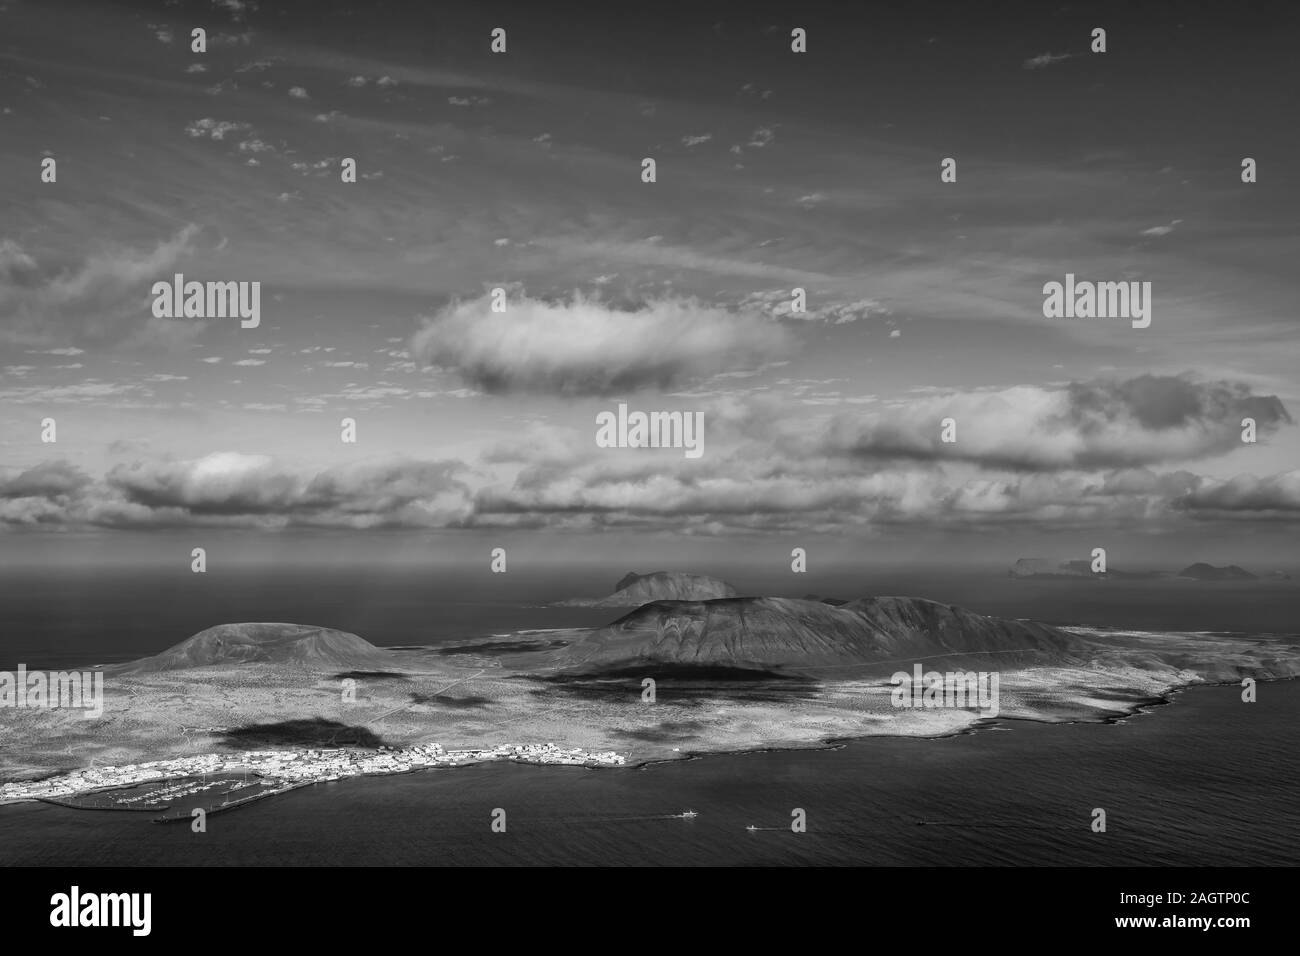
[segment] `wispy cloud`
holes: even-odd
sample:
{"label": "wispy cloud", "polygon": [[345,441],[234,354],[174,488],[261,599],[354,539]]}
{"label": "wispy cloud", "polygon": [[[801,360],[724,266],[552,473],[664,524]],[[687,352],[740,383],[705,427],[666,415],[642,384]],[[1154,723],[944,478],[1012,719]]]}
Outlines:
{"label": "wispy cloud", "polygon": [[1031,70],[1042,69],[1057,63],[1073,57],[1075,55],[1066,53],[1059,54],[1055,54],[1048,52],[1026,59],[1022,64],[1022,68]]}
{"label": "wispy cloud", "polygon": [[[42,268],[16,245],[0,246],[0,311],[11,317],[0,329],[0,339],[29,344],[120,340],[151,327],[161,335],[170,334],[158,325],[147,305],[149,285],[165,274],[177,261],[190,252],[199,229],[191,223],[149,251],[120,247],[93,255],[78,266],[56,272]],[[182,330],[180,324],[173,324],[172,331]]]}

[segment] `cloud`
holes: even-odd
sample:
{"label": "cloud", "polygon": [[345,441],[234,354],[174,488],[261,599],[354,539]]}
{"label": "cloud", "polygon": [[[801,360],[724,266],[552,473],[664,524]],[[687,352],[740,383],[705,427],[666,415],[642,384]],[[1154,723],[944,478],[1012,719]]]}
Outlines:
{"label": "cloud", "polygon": [[235,73],[246,73],[251,72],[260,73],[275,66],[281,58],[278,57],[274,58],[262,58],[242,64],[235,69]]}
{"label": "cloud", "polygon": [[189,461],[138,462],[111,467],[105,479],[103,499],[84,510],[92,522],[133,524],[218,523],[272,527],[299,525],[322,527],[451,526],[468,513],[468,488],[455,476],[465,468],[460,462],[400,460],[357,464],[311,472],[290,468],[267,456],[224,452]]}
{"label": "cloud", "polygon": [[[1177,502],[1203,480],[1186,472],[1162,475],[1133,471],[1092,474],[1030,474],[950,476],[938,467],[890,467],[872,472],[815,459],[717,451],[689,464],[628,455],[580,463],[564,460],[562,439],[548,441],[532,464],[522,469],[513,483],[489,485],[475,494],[472,524],[477,526],[542,527],[584,531],[624,528],[721,535],[754,531],[838,534],[853,528],[959,529],[1050,525],[1054,529],[1126,527],[1140,521],[1151,532],[1175,529],[1184,515]],[[533,454],[533,445],[524,442],[513,450]]]}
{"label": "cloud", "polygon": [[252,39],[252,35],[251,31],[246,31],[236,34],[219,33],[209,36],[209,46],[219,47],[222,46],[229,46],[248,45]]}
{"label": "cloud", "polygon": [[[470,492],[458,477],[466,468],[459,462],[397,459],[316,470],[295,469],[266,456],[224,452],[189,461],[156,460],[114,464],[99,481],[63,461],[48,462],[23,471],[0,468],[0,526],[139,527],[223,526],[274,529],[297,526],[330,528],[453,527],[465,521],[470,509]],[[140,443],[115,443],[113,451],[117,456],[141,451]]]}
{"label": "cloud", "polygon": [[288,94],[290,97],[298,99],[310,99],[308,92],[302,86],[294,86],[289,89]]}
{"label": "cloud", "polygon": [[218,141],[222,140],[230,133],[242,133],[251,129],[249,124],[240,122],[217,120],[213,118],[204,118],[194,121],[187,125],[185,132],[193,138],[210,138]]}
{"label": "cloud", "polygon": [[40,464],[26,470],[8,469],[0,472],[0,498],[10,499],[28,497],[40,497],[53,498],[73,494],[90,483],[92,479],[85,472],[66,462],[55,461]]}
{"label": "cloud", "polygon": [[190,251],[199,228],[191,223],[150,251],[119,247],[90,256],[78,267],[53,273],[39,267],[33,258],[11,243],[0,243],[0,313],[7,315],[0,339],[38,345],[56,342],[101,342],[126,338],[147,329],[161,337],[183,334],[180,325],[159,325],[148,307],[148,288]]}
{"label": "cloud", "polygon": [[1141,235],[1147,236],[1160,237],[1170,234],[1174,231],[1175,227],[1182,223],[1182,219],[1177,219],[1166,225],[1157,226],[1142,230]]}
{"label": "cloud", "polygon": [[[1242,417],[1255,418],[1261,436],[1293,421],[1277,396],[1254,396],[1247,385],[1228,382],[1198,382],[1188,376],[1143,376],[1120,382],[1072,383],[1062,387],[1023,386],[995,392],[952,393],[899,404],[887,411],[836,417],[826,435],[825,449],[854,456],[939,461],[966,461],[990,468],[1043,471],[1077,468],[1127,467],[1216,455],[1241,447]],[[948,417],[955,421],[955,443],[941,441],[942,421]]]}
{"label": "cloud", "polygon": [[844,324],[856,322],[874,316],[888,315],[891,311],[875,299],[840,300],[827,302],[805,301],[805,312],[793,312],[793,298],[791,289],[786,288],[752,292],[740,300],[742,308],[758,308],[771,316],[786,319],[806,321],[821,321],[833,324]]}
{"label": "cloud", "polygon": [[1245,473],[1226,480],[1205,481],[1194,488],[1181,500],[1180,505],[1189,510],[1201,512],[1237,513],[1258,512],[1262,517],[1282,512],[1300,513],[1300,469],[1261,478]]}
{"label": "cloud", "polygon": [[1049,52],[1032,57],[1023,61],[1022,66],[1025,69],[1032,70],[1045,68],[1055,63],[1071,58],[1074,54],[1053,54]]}
{"label": "cloud", "polygon": [[0,525],[16,525],[25,526],[49,524],[58,525],[65,523],[68,509],[92,481],[91,477],[74,466],[62,461],[51,461],[23,470],[0,467]]}
{"label": "cloud", "polygon": [[297,172],[307,175],[325,175],[327,170],[335,163],[334,159],[330,157],[325,158],[314,162],[300,161],[291,163],[290,168]]}
{"label": "cloud", "polygon": [[663,388],[728,370],[753,369],[791,349],[791,339],[781,327],[755,313],[731,312],[690,300],[668,299],[652,300],[635,310],[622,310],[576,293],[570,301],[550,302],[524,297],[509,301],[506,313],[492,312],[490,296],[450,305],[414,336],[409,350],[417,361],[458,372],[465,381],[487,393],[525,392],[572,396],[609,394],[645,388]]}
{"label": "cloud", "polygon": [[212,0],[213,7],[226,10],[235,22],[243,20],[247,12],[258,10],[258,4],[253,0]]}
{"label": "cloud", "polygon": [[683,136],[681,141],[683,145],[689,148],[708,142],[712,139],[712,134],[707,133],[698,135],[689,135]]}
{"label": "cloud", "polygon": [[0,280],[6,283],[19,281],[36,270],[36,261],[29,255],[14,241],[10,239],[5,239],[0,242]]}
{"label": "cloud", "polygon": [[836,277],[825,273],[783,265],[777,262],[742,259],[708,254],[691,247],[665,244],[663,235],[652,235],[636,241],[605,240],[599,241],[585,241],[567,238],[559,239],[543,235],[530,240],[531,245],[554,250],[566,258],[594,261],[625,260],[641,268],[652,266],[723,276],[749,277],[765,281],[787,281],[796,285],[825,287],[836,282]]}
{"label": "cloud", "polygon": [[806,431],[824,432],[826,421],[793,412],[789,402],[772,395],[704,404],[708,448],[703,458],[689,462],[656,452],[591,454],[587,433],[540,425],[486,451],[483,462],[519,464],[512,480],[488,482],[476,492],[471,525],[591,531],[618,528],[715,535],[755,532],[841,533],[853,528],[882,530],[890,527],[941,530],[1047,527],[1057,530],[1142,527],[1153,535],[1185,528],[1188,520],[1253,521],[1261,516],[1246,507],[1269,507],[1276,518],[1300,521],[1300,473],[1261,479],[1236,478],[1237,508],[1193,513],[1193,507],[1210,507],[1206,489],[1220,489],[1221,483],[1184,470],[1164,472],[1143,468],[1033,472],[1022,470],[998,473],[972,467],[969,462],[891,460],[874,462],[787,440]]}
{"label": "cloud", "polygon": [[[762,532],[841,533],[848,529],[1050,527],[1056,530],[1141,527],[1152,533],[1175,531],[1189,521],[1300,521],[1300,472],[1219,481],[1183,471],[1160,473],[1140,468],[1081,473],[948,474],[947,467],[926,463],[864,470],[859,462],[774,453],[769,444],[736,445],[741,420],[728,423],[724,409],[713,408],[706,419],[724,441],[697,462],[679,456],[613,451],[593,458],[587,433],[544,425],[488,450],[475,468],[461,462],[384,459],[328,468],[293,467],[268,456],[223,452],[192,460],[120,461],[148,450],[138,443],[115,443],[112,453],[120,459],[98,480],[66,462],[48,462],[29,469],[0,468],[0,526],[161,528],[224,526],[271,530],[286,528],[541,528],[582,531],[628,528],[708,535]],[[250,404],[245,408],[283,410],[283,405]]]}

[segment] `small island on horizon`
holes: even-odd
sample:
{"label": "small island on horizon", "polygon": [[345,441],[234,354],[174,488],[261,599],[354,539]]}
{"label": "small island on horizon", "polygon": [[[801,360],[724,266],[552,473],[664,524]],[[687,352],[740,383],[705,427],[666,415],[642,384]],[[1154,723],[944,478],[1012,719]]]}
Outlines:
{"label": "small island on horizon", "polygon": [[1164,580],[1245,581],[1262,579],[1286,579],[1290,576],[1281,570],[1274,570],[1262,575],[1253,573],[1235,564],[1218,566],[1205,562],[1196,562],[1177,571],[1159,570],[1134,570],[1110,568],[1104,571],[1093,571],[1090,560],[1082,559],[1055,561],[1043,558],[1019,558],[1008,570],[1008,577],[1017,578],[1123,580],[1127,579],[1142,580],[1159,579]]}

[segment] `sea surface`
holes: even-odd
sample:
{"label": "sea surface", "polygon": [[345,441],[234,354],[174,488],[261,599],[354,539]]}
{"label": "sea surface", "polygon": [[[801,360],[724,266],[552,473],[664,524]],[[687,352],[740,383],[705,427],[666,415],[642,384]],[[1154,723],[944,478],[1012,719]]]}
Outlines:
{"label": "sea surface", "polygon": [[[1044,724],[1005,720],[993,728],[944,739],[868,738],[828,750],[763,752],[705,757],[621,770],[491,764],[320,784],[208,818],[208,831],[198,835],[182,824],[152,824],[146,814],[76,810],[39,803],[0,807],[0,863],[30,865],[537,865],[541,864],[724,865],[850,864],[903,866],[1082,865],[1295,865],[1300,854],[1300,754],[1295,746],[1300,684],[1290,681],[1259,685],[1259,702],[1245,705],[1236,686],[1194,687],[1176,695],[1171,702],[1115,724]],[[1106,833],[1091,831],[1094,807],[1106,810]],[[807,832],[789,829],[795,807],[806,812]],[[506,810],[506,833],[491,832],[492,812]],[[670,816],[689,808],[699,813],[693,821]]]}

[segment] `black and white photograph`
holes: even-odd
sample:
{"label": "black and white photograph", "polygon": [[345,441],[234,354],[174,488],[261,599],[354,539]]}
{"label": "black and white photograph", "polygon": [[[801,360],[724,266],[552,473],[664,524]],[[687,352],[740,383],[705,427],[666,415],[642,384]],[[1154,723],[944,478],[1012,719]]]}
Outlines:
{"label": "black and white photograph", "polygon": [[[873,884],[916,879],[926,908],[1015,879],[1015,897],[1066,937],[1091,930],[1144,947],[1199,934],[1229,948],[1286,923],[1251,884],[1300,863],[1300,322],[1297,312],[1300,7],[1282,3],[864,2],[418,2],[414,0],[0,0],[0,866],[41,893],[1,904],[9,924],[74,940],[174,938],[176,885],[282,887],[289,868],[373,908],[387,883],[423,868],[861,868]],[[1103,893],[1072,899],[1047,885],[1065,879]]]}

